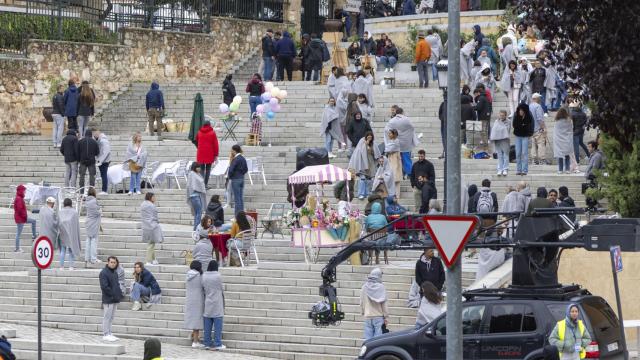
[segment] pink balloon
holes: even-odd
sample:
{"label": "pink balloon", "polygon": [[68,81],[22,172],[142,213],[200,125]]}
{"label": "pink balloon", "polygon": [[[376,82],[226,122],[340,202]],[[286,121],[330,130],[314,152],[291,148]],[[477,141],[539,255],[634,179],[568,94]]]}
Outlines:
{"label": "pink balloon", "polygon": [[274,106],[278,104],[278,99],[276,98],[271,98],[269,101],[270,105]]}
{"label": "pink balloon", "polygon": [[258,104],[256,108],[256,112],[259,113],[259,114],[264,112],[264,106],[262,104]]}
{"label": "pink balloon", "polygon": [[272,109],[273,112],[279,112],[281,109],[281,105],[279,104],[277,104],[273,106]]}

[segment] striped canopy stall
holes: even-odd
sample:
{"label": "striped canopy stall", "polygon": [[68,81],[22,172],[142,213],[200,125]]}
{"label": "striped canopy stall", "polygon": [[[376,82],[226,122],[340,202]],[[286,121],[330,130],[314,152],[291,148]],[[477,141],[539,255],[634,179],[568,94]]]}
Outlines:
{"label": "striped canopy stall", "polygon": [[348,170],[342,169],[333,165],[328,164],[324,165],[308,166],[289,176],[288,180],[290,184],[308,184],[315,183],[334,182],[351,179],[351,174]]}

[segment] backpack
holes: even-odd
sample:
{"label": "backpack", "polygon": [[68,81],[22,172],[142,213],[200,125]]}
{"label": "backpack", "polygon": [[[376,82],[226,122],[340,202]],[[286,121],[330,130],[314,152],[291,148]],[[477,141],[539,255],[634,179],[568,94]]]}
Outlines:
{"label": "backpack", "polygon": [[329,51],[327,46],[325,42],[322,42],[322,61],[325,62],[330,60],[331,59]]}
{"label": "backpack", "polygon": [[493,205],[494,205],[491,191],[480,191],[479,197],[476,208],[476,212],[479,213],[489,213],[493,212]]}

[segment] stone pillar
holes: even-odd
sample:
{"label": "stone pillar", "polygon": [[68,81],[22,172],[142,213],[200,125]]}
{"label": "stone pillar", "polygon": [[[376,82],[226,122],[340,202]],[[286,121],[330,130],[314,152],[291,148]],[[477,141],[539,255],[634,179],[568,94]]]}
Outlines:
{"label": "stone pillar", "polygon": [[298,34],[302,33],[301,32],[301,0],[285,0],[284,5],[283,11],[284,15],[284,22],[293,26]]}

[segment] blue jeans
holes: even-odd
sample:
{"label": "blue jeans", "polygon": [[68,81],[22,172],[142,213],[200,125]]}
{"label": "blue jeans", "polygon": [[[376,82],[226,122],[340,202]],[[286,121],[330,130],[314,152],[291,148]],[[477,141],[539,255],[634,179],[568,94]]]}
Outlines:
{"label": "blue jeans", "polygon": [[102,163],[98,168],[100,172],[101,179],[101,183],[102,191],[104,192],[108,192],[108,172],[109,164],[111,163],[106,162],[108,163]]}
{"label": "blue jeans", "polygon": [[[401,156],[403,175],[405,175],[406,176],[410,174],[412,169],[411,152],[401,152]],[[399,179],[395,181],[398,181],[403,179]]]}
{"label": "blue jeans", "polygon": [[[563,158],[558,158],[558,171],[562,172],[563,171],[569,171],[570,169],[570,158],[568,155]],[[564,170],[563,167],[563,159],[564,161]]]}
{"label": "blue jeans", "polygon": [[137,282],[135,282],[132,286],[132,288],[130,296],[133,301],[140,301],[140,300],[143,296],[148,297],[150,297],[151,293],[151,289],[146,287],[141,284]]}
{"label": "blue jeans", "polygon": [[318,81],[319,79],[319,70],[309,70],[305,71],[305,81]]}
{"label": "blue jeans", "polygon": [[260,96],[250,96],[249,98],[249,102],[251,115],[256,112],[257,108],[258,105],[262,104],[262,100]]}
{"label": "blue jeans", "polygon": [[[204,317],[204,336],[203,345],[210,348],[222,346],[222,337],[223,321],[223,317],[219,317],[213,318]],[[213,344],[211,337],[212,327],[214,331],[214,335]]]}
{"label": "blue jeans", "polygon": [[325,133],[325,147],[328,152],[331,153],[333,145],[334,138],[332,137],[330,133]]}
{"label": "blue jeans", "polygon": [[431,65],[432,71],[432,77],[433,81],[437,81],[438,79],[438,73],[437,68],[436,66],[437,62],[433,62]]}
{"label": "blue jeans", "polygon": [[63,246],[61,246],[60,249],[60,267],[62,268],[64,267],[65,257],[68,253],[70,267],[74,266],[75,259],[75,255],[73,253],[71,248]]}
{"label": "blue jeans", "polygon": [[194,221],[193,230],[195,231],[197,227],[200,222],[202,215],[202,209],[203,205],[200,196],[196,194],[195,196],[190,196],[190,201],[194,211]]}
{"label": "blue jeans", "polygon": [[548,109],[546,103],[547,89],[545,88],[544,87],[541,94],[541,105],[545,113],[549,112],[548,111]]}
{"label": "blue jeans", "polygon": [[516,163],[517,163],[516,169],[517,173],[528,173],[528,153],[529,137],[520,137],[516,136],[515,139]]}
{"label": "blue jeans", "polygon": [[243,191],[244,189],[244,178],[237,179],[231,179],[231,185],[234,198],[235,207],[234,211],[236,214],[241,211],[244,211]]}
{"label": "blue jeans", "polygon": [[370,189],[372,185],[372,180],[367,180],[363,177],[362,177],[358,179],[358,197],[365,197],[365,198],[369,195]]}
{"label": "blue jeans", "polygon": [[139,172],[135,173],[131,172],[130,181],[129,192],[132,193],[135,191],[140,191],[141,178],[142,174],[142,168]]}
{"label": "blue jeans", "polygon": [[580,148],[582,148],[588,158],[589,154],[587,146],[585,145],[583,140],[584,134],[580,134],[582,135],[574,135],[573,138],[573,146],[576,160],[579,164],[580,156],[579,158],[580,152]]}
{"label": "blue jeans", "polygon": [[273,58],[269,56],[263,56],[264,66],[263,80],[266,81],[271,81],[272,79],[273,74],[274,62]]}
{"label": "blue jeans", "polygon": [[382,335],[382,327],[384,323],[384,317],[375,317],[377,318],[365,319],[364,326],[364,340],[372,339],[373,337]]}
{"label": "blue jeans", "polygon": [[498,172],[508,171],[509,166],[509,162],[510,140],[508,139],[499,140],[495,141],[495,149],[498,158],[497,169]]}
{"label": "blue jeans", "polygon": [[[20,237],[23,230],[23,228],[25,224],[21,223],[22,224],[16,224],[17,228],[15,242],[15,250],[19,250],[20,248]],[[36,220],[31,218],[27,218],[26,224],[27,223],[31,224],[32,232],[32,238],[35,239],[36,237]],[[50,239],[51,241],[55,241],[55,239]]]}
{"label": "blue jeans", "polygon": [[393,68],[397,62],[397,60],[395,57],[391,56],[389,57],[385,56],[381,56],[380,58],[380,62],[384,65],[385,68]]}

